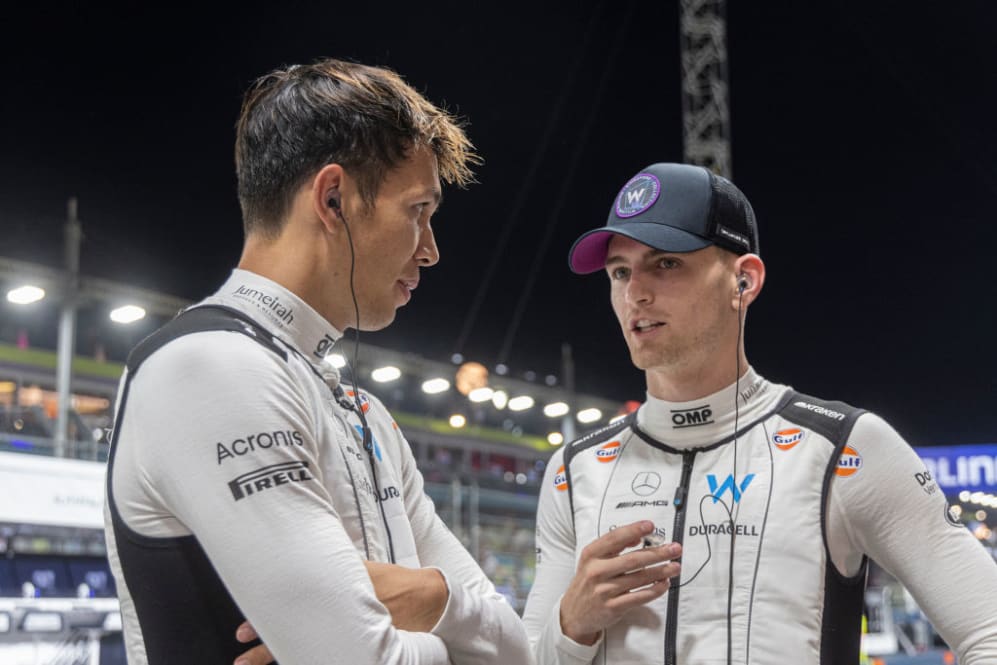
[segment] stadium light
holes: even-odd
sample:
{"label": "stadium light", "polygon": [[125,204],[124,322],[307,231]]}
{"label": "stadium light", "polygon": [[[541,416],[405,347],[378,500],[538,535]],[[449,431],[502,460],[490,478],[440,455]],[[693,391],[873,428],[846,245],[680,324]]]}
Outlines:
{"label": "stadium light", "polygon": [[527,395],[515,396],[508,401],[508,408],[513,411],[519,411],[526,410],[532,407],[535,402],[533,398]]}
{"label": "stadium light", "polygon": [[371,378],[375,381],[381,383],[387,383],[398,379],[401,375],[401,370],[397,367],[388,365],[378,368],[371,372]]}
{"label": "stadium light", "polygon": [[8,301],[14,304],[24,305],[39,301],[45,297],[45,290],[39,287],[31,285],[24,285],[8,291],[6,296]]}
{"label": "stadium light", "polygon": [[497,409],[501,410],[507,407],[508,399],[508,395],[505,391],[501,390],[496,390],[493,394],[491,399],[493,404]]}
{"label": "stadium light", "polygon": [[480,403],[492,399],[494,392],[492,389],[486,386],[473,389],[468,394],[468,398],[473,402]]}
{"label": "stadium light", "polygon": [[556,402],[545,405],[543,411],[545,416],[552,418],[561,417],[565,415],[569,412],[569,406],[563,402]]}
{"label": "stadium light", "polygon": [[585,424],[596,422],[602,418],[602,412],[596,408],[589,408],[578,412],[577,419],[582,423],[587,423]]}
{"label": "stadium light", "polygon": [[547,439],[550,444],[555,446],[563,444],[564,439],[563,435],[559,432],[552,432],[547,435]]}
{"label": "stadium light", "polygon": [[423,382],[421,387],[423,391],[428,394],[437,394],[445,391],[449,389],[450,385],[449,381],[443,378],[433,378]]}
{"label": "stadium light", "polygon": [[343,367],[346,365],[346,361],[345,357],[341,354],[337,353],[332,353],[325,357],[325,361],[334,367],[338,369]]}
{"label": "stadium light", "polygon": [[450,416],[449,421],[450,426],[456,429],[463,428],[466,424],[466,419],[463,415],[459,414],[455,414]]}
{"label": "stadium light", "polygon": [[116,308],[110,312],[110,319],[116,323],[123,324],[129,324],[142,319],[146,316],[146,310],[140,306],[132,305],[126,305]]}

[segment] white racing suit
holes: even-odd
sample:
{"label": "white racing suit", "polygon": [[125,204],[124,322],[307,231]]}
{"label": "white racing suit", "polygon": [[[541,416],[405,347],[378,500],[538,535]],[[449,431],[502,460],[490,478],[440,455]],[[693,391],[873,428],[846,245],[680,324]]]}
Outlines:
{"label": "white racing suit", "polygon": [[[736,665],[852,665],[857,662],[867,558],[871,558],[901,580],[964,665],[997,664],[997,565],[967,530],[952,518],[942,492],[908,444],[882,419],[839,402],[825,402],[766,381],[750,369],[736,386],[690,403],[670,403],[650,398],[631,418],[592,433],[554,453],[541,490],[537,527],[537,571],[524,617],[538,663],[636,665],[719,665],[728,663],[728,617],[730,622],[731,662]],[[562,633],[559,618],[560,599],[571,580],[583,547],[609,530],[641,519],[652,520],[660,537],[683,543],[682,572],[665,596],[628,612],[592,646],[578,644]],[[731,560],[733,567],[731,609],[728,613]]]}
{"label": "white racing suit", "polygon": [[[368,451],[363,448],[359,419],[339,387],[339,373],[321,360],[339,333],[294,294],[251,272],[236,270],[217,294],[179,316],[132,351],[120,390],[108,469],[106,529],[110,560],[118,585],[130,665],[227,664],[248,647],[234,641],[235,630],[244,618],[249,619],[278,660],[286,665],[405,663],[482,665],[526,662],[530,655],[521,621],[434,512],[407,442],[380,401],[364,393],[359,399],[373,436]],[[429,634],[395,630],[366,573],[364,559],[413,567],[439,567],[450,592],[445,612]]]}

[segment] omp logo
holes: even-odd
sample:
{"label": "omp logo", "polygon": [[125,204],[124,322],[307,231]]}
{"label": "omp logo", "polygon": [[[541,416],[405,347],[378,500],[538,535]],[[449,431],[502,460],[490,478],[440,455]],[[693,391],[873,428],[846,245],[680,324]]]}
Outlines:
{"label": "omp logo", "polygon": [[598,461],[605,463],[613,462],[618,456],[620,448],[620,441],[613,441],[604,445],[597,449],[595,454]]}
{"label": "omp logo", "polygon": [[705,405],[703,406],[680,410],[671,410],[672,415],[671,418],[674,428],[680,428],[693,427],[713,423],[711,405]]}
{"label": "omp logo", "polygon": [[287,484],[314,480],[308,469],[308,461],[292,461],[260,468],[252,472],[241,475],[228,483],[230,489],[235,500],[238,501],[255,494]]}
{"label": "omp logo", "polygon": [[553,483],[556,490],[561,491],[565,491],[568,487],[567,476],[565,472],[565,466],[561,465],[557,470],[554,476]]}
{"label": "omp logo", "polygon": [[745,476],[739,485],[735,483],[734,475],[728,475],[722,484],[718,484],[716,476],[712,474],[708,474],[707,479],[714,504],[721,500],[724,494],[729,490],[735,503],[739,503],[749,485],[755,476],[755,474],[749,474]]}
{"label": "omp logo", "polygon": [[777,448],[784,451],[789,450],[796,446],[802,439],[804,435],[803,431],[798,428],[790,428],[777,431],[773,436],[773,441]]}
{"label": "omp logo", "polygon": [[801,401],[795,402],[794,406],[808,410],[817,414],[822,415],[837,420],[844,420],[845,414],[824,407]]}
{"label": "omp logo", "polygon": [[839,476],[844,477],[851,476],[858,472],[862,465],[862,458],[856,449],[846,445],[838,461],[835,473]]}
{"label": "omp logo", "polygon": [[[359,402],[361,411],[365,414],[369,411],[370,407],[370,402],[368,397],[364,393],[360,393],[359,398]],[[352,399],[355,397],[355,392],[351,390],[346,392],[346,395]]]}

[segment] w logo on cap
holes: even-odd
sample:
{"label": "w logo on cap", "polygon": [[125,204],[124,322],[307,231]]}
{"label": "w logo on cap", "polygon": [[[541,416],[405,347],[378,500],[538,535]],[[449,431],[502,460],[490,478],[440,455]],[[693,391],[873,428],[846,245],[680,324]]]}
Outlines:
{"label": "w logo on cap", "polygon": [[617,216],[621,218],[627,218],[635,216],[647,210],[657,201],[661,187],[659,179],[652,174],[641,173],[630,180],[623,188],[617,198],[615,209]]}
{"label": "w logo on cap", "polygon": [[630,207],[635,207],[640,205],[647,189],[641,188],[641,189],[629,191],[626,192],[627,204]]}

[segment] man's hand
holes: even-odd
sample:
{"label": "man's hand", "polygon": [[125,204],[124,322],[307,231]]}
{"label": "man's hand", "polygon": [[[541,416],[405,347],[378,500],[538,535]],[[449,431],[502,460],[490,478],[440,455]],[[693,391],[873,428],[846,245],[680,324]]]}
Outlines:
{"label": "man's hand", "polygon": [[[412,569],[392,564],[372,562],[364,562],[379,601],[386,606],[392,618],[392,623],[396,628],[413,632],[428,632],[439,620],[446,606],[449,596],[445,581],[439,571],[432,568]],[[233,665],[268,665],[276,660],[265,644],[261,644],[240,655]],[[248,621],[239,626],[236,635],[238,642],[247,643],[259,637]]]}
{"label": "man's hand", "polygon": [[372,562],[367,561],[365,565],[373,583],[377,598],[389,609],[394,627],[412,632],[429,632],[440,619],[448,601],[449,593],[444,578],[438,570],[430,568],[413,569],[391,564]]}
{"label": "man's hand", "polygon": [[673,543],[620,554],[621,550],[638,545],[643,537],[653,531],[653,524],[646,520],[617,528],[595,540],[583,549],[574,578],[561,599],[560,620],[563,634],[581,644],[595,644],[602,630],[618,621],[629,608],[648,603],[664,594],[670,586],[670,578],[679,574],[680,568],[678,562],[656,565],[677,558],[681,553],[681,546]]}
{"label": "man's hand", "polygon": [[[268,665],[274,662],[275,659],[265,644],[261,644],[238,656],[233,665]],[[258,638],[256,631],[247,620],[239,626],[236,632],[236,638],[239,642],[246,643],[254,640]]]}

